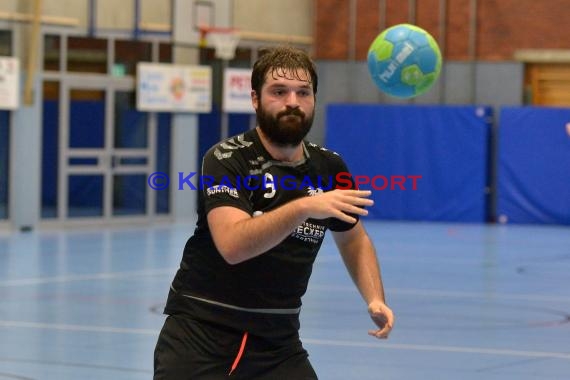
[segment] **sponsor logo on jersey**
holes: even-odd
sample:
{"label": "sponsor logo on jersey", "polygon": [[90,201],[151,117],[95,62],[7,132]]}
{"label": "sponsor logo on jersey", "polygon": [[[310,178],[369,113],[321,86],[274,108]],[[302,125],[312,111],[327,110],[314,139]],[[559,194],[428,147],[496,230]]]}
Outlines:
{"label": "sponsor logo on jersey", "polygon": [[319,187],[315,188],[314,188],[311,186],[310,185],[307,189],[307,194],[308,192],[309,196],[314,196],[325,193],[324,192],[323,189]]}
{"label": "sponsor logo on jersey", "polygon": [[307,222],[302,222],[304,223],[300,225],[292,232],[291,236],[305,242],[309,242],[315,244],[319,244],[323,239],[325,235],[325,226],[320,225]]}
{"label": "sponsor logo on jersey", "polygon": [[237,199],[239,199],[239,195],[236,189],[228,186],[222,185],[215,185],[217,186],[208,187],[206,191],[208,196],[211,196],[222,193],[226,193],[233,197]]}

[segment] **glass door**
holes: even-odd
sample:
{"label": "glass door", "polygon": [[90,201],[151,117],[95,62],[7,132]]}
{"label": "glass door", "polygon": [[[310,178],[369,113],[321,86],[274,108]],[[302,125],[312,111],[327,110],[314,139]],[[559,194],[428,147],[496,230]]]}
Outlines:
{"label": "glass door", "polygon": [[155,166],[156,152],[156,144],[151,136],[155,136],[156,124],[149,114],[136,111],[134,85],[131,81],[112,81],[66,80],[62,83],[60,97],[59,143],[59,155],[57,219],[61,221],[119,221],[145,220],[156,213],[156,194],[147,187],[147,179]]}

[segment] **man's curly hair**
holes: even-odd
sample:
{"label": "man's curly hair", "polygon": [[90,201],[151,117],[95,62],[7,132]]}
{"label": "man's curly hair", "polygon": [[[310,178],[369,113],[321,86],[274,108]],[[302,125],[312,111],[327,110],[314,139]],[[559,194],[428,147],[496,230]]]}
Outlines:
{"label": "man's curly hair", "polygon": [[274,78],[281,77],[291,79],[304,80],[298,76],[301,73],[306,73],[310,76],[313,93],[317,93],[318,78],[315,65],[306,52],[298,48],[286,45],[272,47],[263,49],[259,51],[260,56],[254,65],[251,80],[251,87],[259,97],[261,94],[261,88],[265,81],[267,73],[270,71]]}

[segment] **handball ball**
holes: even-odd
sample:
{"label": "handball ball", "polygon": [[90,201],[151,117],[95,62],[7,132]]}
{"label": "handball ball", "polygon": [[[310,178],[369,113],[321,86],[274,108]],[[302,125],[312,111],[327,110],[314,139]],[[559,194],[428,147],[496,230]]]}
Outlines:
{"label": "handball ball", "polygon": [[401,98],[410,98],[425,93],[433,84],[440,74],[442,63],[441,52],[434,38],[426,31],[414,25],[408,24],[400,24],[391,27],[379,34],[372,43],[368,52],[368,69],[373,80],[379,89],[390,96]]}

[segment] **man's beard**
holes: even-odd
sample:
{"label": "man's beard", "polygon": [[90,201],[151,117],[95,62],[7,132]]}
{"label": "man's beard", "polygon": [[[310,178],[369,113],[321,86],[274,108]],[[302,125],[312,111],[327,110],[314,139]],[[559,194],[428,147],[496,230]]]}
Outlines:
{"label": "man's beard", "polygon": [[314,113],[308,117],[304,112],[297,108],[292,109],[288,109],[279,113],[275,116],[265,112],[261,105],[257,108],[257,123],[263,132],[271,142],[279,146],[298,146],[311,129]]}

